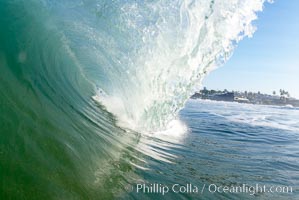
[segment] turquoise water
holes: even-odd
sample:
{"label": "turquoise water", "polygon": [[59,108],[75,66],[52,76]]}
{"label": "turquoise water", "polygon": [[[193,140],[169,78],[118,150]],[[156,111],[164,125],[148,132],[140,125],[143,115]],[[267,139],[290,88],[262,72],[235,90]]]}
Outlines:
{"label": "turquoise water", "polygon": [[[142,1],[120,0],[110,1],[88,0],[59,1],[51,0],[0,0],[0,194],[1,199],[127,199],[162,198],[166,196],[137,192],[137,183],[169,185],[174,184],[224,184],[259,183],[294,186],[298,185],[297,163],[298,123],[298,111],[294,108],[264,107],[246,105],[188,101],[189,97],[200,88],[202,79],[212,70],[226,61],[239,41],[255,32],[251,22],[256,19],[256,12],[262,11],[264,0],[236,1]],[[205,192],[202,194],[168,193],[167,198],[218,197],[226,198],[251,197],[247,194],[223,194]],[[288,198],[298,197],[293,192],[292,196],[284,194],[274,194]],[[269,194],[260,193],[258,197],[267,198]]]}

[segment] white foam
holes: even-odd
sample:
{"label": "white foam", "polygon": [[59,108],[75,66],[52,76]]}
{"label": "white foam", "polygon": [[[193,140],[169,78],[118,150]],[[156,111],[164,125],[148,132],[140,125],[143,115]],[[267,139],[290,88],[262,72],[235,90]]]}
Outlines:
{"label": "white foam", "polygon": [[[92,47],[87,60],[98,64],[101,72],[97,85],[101,88],[106,88],[108,95],[99,93],[93,98],[104,104],[108,111],[116,115],[120,125],[146,132],[160,132],[164,130],[175,130],[171,134],[176,134],[181,129],[173,124],[172,120],[176,118],[179,111],[188,99],[200,86],[201,82],[206,75],[227,60],[232,53],[237,43],[245,37],[251,37],[255,30],[251,22],[257,18],[256,12],[261,11],[265,0],[198,1],[188,0],[166,0],[164,1],[120,1],[112,5],[117,7],[119,11],[114,18],[111,32],[97,28],[85,23],[76,22],[75,27],[86,41],[91,41]],[[105,21],[111,16],[103,16],[99,22]],[[166,128],[172,126],[177,128]]]}
{"label": "white foam", "polygon": [[91,98],[106,107],[107,110],[113,114],[114,114],[117,120],[117,125],[124,128],[130,129],[149,135],[156,137],[163,138],[168,137],[166,138],[178,139],[182,138],[188,131],[188,129],[187,125],[180,120],[179,119],[171,120],[167,125],[162,131],[150,132],[145,129],[141,126],[139,124],[139,126],[126,115],[126,110],[123,103],[122,103],[121,99],[114,97],[107,96],[102,90],[99,94],[95,95]]}
{"label": "white foam", "polygon": [[181,121],[176,119],[169,122],[164,131],[158,131],[153,133],[154,136],[161,137],[169,137],[179,139],[183,137],[188,131],[188,128],[186,124]]}
{"label": "white foam", "polygon": [[122,127],[134,130],[136,130],[137,127],[135,122],[132,119],[128,118],[128,114],[127,116],[125,106],[121,99],[116,97],[113,97],[106,95],[102,92],[101,91],[101,95],[97,94],[92,97],[93,99],[94,100],[101,104],[110,112],[117,118],[117,125]]}

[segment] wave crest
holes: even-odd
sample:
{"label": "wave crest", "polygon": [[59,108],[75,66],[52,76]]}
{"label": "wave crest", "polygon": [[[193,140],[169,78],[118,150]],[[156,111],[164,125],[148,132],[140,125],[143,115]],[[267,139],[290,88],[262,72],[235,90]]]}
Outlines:
{"label": "wave crest", "polygon": [[[111,104],[100,100],[109,110],[121,118],[125,117],[129,121],[133,121],[138,128],[149,131],[156,131],[163,130],[171,120],[175,118],[178,112],[184,105],[189,96],[199,89],[201,81],[211,71],[228,59],[237,43],[246,36],[252,36],[255,30],[251,22],[257,18],[256,11],[262,11],[264,0],[226,1],[203,1],[177,0],[175,1],[150,1],[141,2],[131,1],[121,2],[117,1],[114,6],[118,12],[113,20],[115,24],[109,29],[105,30],[95,27],[90,29],[90,35],[85,36],[95,41],[96,56],[101,58],[97,66],[101,70],[98,78],[102,77],[104,81],[97,81],[97,85],[109,98],[118,99],[117,105],[122,105],[122,109],[115,110]],[[109,17],[109,13],[102,12],[99,21],[104,22]],[[111,62],[103,63],[103,50]],[[103,35],[108,41],[109,48],[99,41],[103,41]],[[98,99],[106,99],[98,91]]]}

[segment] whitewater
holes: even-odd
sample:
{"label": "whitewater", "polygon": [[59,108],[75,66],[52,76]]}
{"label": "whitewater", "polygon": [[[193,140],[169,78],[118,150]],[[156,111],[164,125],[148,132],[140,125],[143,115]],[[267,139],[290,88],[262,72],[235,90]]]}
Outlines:
{"label": "whitewater", "polygon": [[[278,141],[283,141],[287,148],[280,152],[282,160],[276,167],[285,167],[290,174],[295,173],[296,157],[291,162],[287,158],[288,150],[296,151],[298,126],[294,120],[299,112],[294,108],[289,108],[292,112],[284,111],[290,122],[285,125],[276,108],[260,108],[271,114],[260,120],[254,120],[263,114],[253,112],[254,108],[240,108],[235,116],[233,109],[239,106],[222,104],[216,108],[228,108],[228,112],[219,110],[215,111],[213,103],[190,103],[189,97],[201,88],[201,82],[211,71],[224,64],[232,55],[239,42],[245,37],[252,37],[256,29],[253,22],[269,1],[259,0],[232,0],[228,1],[212,0],[67,0],[0,0],[0,185],[0,199],[75,199],[154,198],[146,193],[140,197],[129,189],[138,182],[166,182],[171,185],[177,181],[183,184],[195,181],[199,183],[218,181],[222,179],[239,182],[241,175],[233,173],[233,166],[239,164],[238,157],[250,166],[256,165],[261,158],[252,153],[257,150],[251,146],[250,133],[254,130],[250,123],[254,121],[254,127],[258,127],[261,133],[275,132],[277,138],[267,141],[256,133],[263,145],[274,146],[279,149]],[[228,141],[235,149],[230,150],[223,142],[224,138],[229,137],[230,133],[236,134],[237,140],[245,143],[249,150],[249,156],[257,160],[249,161],[233,150],[242,148],[233,141]],[[272,184],[282,183],[287,178],[285,174],[270,167],[269,178],[275,173],[281,175]],[[214,173],[209,173],[209,168],[221,165],[221,160],[226,171],[216,167]],[[270,165],[270,155],[279,152],[276,148],[274,152],[265,152]],[[251,171],[242,177],[248,178],[255,173]],[[227,132],[223,132],[216,127],[227,127]],[[225,172],[233,174],[235,178],[229,179]],[[191,198],[186,193],[177,198]],[[262,170],[256,169],[257,175],[262,176]],[[252,181],[258,180],[257,176],[252,176]],[[287,136],[284,140],[279,131]],[[297,179],[293,177],[293,182],[298,183]],[[209,132],[211,138],[205,136]],[[198,126],[193,125],[196,120]]]}

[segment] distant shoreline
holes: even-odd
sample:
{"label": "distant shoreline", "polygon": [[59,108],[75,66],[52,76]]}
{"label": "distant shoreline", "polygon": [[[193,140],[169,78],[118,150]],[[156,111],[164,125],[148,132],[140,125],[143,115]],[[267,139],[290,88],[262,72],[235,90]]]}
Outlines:
{"label": "distant shoreline", "polygon": [[190,98],[195,99],[207,99],[215,101],[223,101],[234,102],[251,104],[266,105],[287,106],[299,107],[299,100],[290,96],[290,95],[287,91],[283,90],[279,90],[279,96],[278,94],[277,96],[275,91],[273,91],[273,95],[252,92],[245,91],[243,92],[239,91],[217,90],[209,90],[205,88],[204,89],[197,92]]}

